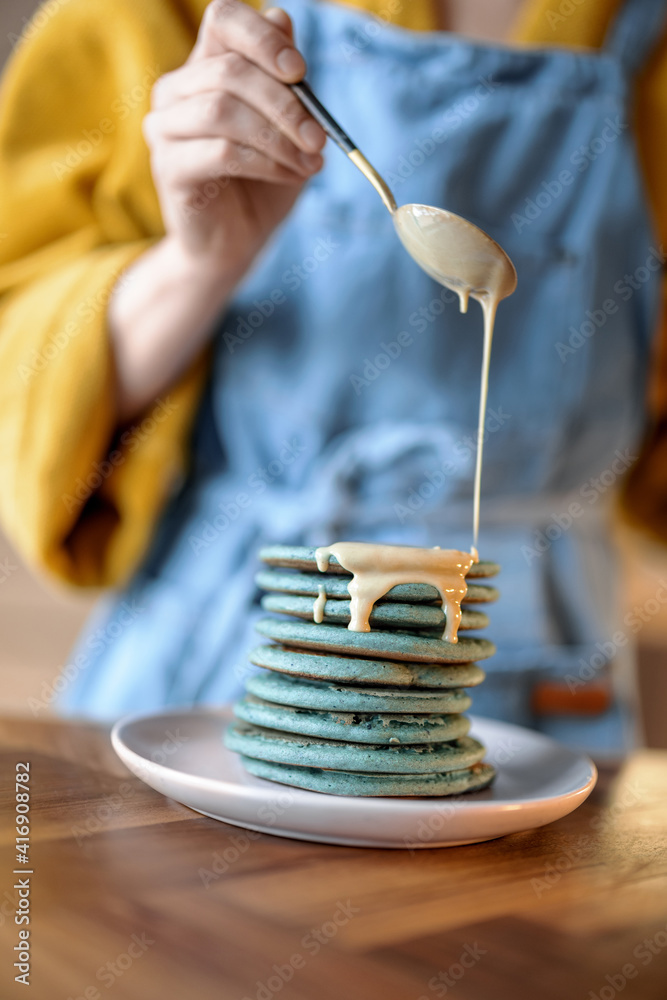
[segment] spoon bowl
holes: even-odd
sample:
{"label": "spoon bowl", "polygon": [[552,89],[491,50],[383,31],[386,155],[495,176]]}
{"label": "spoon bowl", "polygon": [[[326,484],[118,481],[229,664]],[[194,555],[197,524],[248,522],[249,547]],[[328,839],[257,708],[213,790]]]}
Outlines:
{"label": "spoon bowl", "polygon": [[512,294],[517,284],[517,274],[511,260],[498,244],[482,230],[462,217],[442,209],[420,204],[408,204],[398,208],[392,213],[395,229],[406,250],[431,278],[458,293],[463,311],[467,308],[468,295],[477,298],[489,295],[498,301]]}

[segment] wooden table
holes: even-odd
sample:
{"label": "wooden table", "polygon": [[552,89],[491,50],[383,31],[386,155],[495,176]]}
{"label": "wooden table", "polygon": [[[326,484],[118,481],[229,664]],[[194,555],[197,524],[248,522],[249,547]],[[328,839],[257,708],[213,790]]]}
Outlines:
{"label": "wooden table", "polygon": [[[56,722],[6,720],[0,723],[2,789],[0,997],[46,1000],[115,997],[131,1000],[274,1000],[431,1000],[448,995],[462,1000],[597,1000],[664,1000],[667,996],[667,752],[641,751],[620,766],[603,766],[595,794],[574,814],[547,827],[475,846],[410,852],[329,847],[249,833],[197,815],[132,778],[112,752],[104,727]],[[31,805],[31,988],[13,982],[18,928],[14,923],[15,893],[14,801],[16,762],[30,761]]]}

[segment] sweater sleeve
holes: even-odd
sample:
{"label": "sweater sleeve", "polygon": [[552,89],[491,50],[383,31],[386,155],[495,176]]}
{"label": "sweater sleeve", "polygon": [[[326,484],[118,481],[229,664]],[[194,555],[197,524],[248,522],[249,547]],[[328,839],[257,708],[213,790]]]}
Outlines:
{"label": "sweater sleeve", "polygon": [[6,71],[0,96],[0,512],[4,527],[27,562],[77,586],[100,586],[120,583],[129,575],[147,548],[156,519],[184,468],[188,438],[205,376],[206,359],[199,360],[183,379],[130,427],[117,431],[114,367],[107,326],[107,305],[114,288],[134,260],[164,234],[141,127],[154,79],[183,62],[194,41],[194,26],[187,26],[169,3],[152,0],[71,0],[28,28]]}
{"label": "sweater sleeve", "polygon": [[[623,485],[622,501],[624,514],[635,526],[648,532],[656,540],[667,543],[667,273],[663,262],[663,287],[661,313],[655,344],[650,384],[648,390],[649,424],[641,452]],[[667,253],[667,177],[664,166],[667,155],[667,33],[658,45],[639,82],[639,93],[636,111],[640,154],[653,214],[657,243],[664,260]]]}

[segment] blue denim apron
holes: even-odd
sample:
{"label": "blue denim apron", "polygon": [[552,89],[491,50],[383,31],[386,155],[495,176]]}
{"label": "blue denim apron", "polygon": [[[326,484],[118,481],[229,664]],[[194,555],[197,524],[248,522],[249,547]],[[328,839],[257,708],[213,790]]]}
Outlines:
{"label": "blue denim apron", "polygon": [[[656,327],[661,259],[650,225],[630,121],[633,79],[660,33],[665,5],[651,0],[627,0],[602,51],[530,50],[485,46],[446,33],[418,34],[382,24],[342,6],[292,0],[284,5],[292,15],[313,88],[392,185],[398,200],[448,207],[483,227],[506,249],[518,268],[518,290],[499,309],[491,370],[483,484],[481,554],[502,564],[502,598],[493,610],[489,635],[499,645],[485,685],[475,693],[475,711],[531,725],[529,695],[536,678],[597,677],[618,649],[608,649],[616,624],[615,569],[605,521],[614,485],[633,460],[645,421],[644,398],[651,339]],[[212,371],[195,430],[191,474],[159,523],[151,553],[127,590],[105,601],[76,649],[60,709],[105,718],[169,705],[225,702],[240,693],[259,609],[254,579],[257,548],[266,543],[320,544],[347,538],[469,549],[483,317],[476,303],[462,316],[453,295],[432,282],[408,257],[395,236],[390,216],[366,180],[336,149],[329,149],[327,162],[244,282],[221,323]],[[565,738],[601,748],[620,745],[622,718],[617,706],[593,721],[560,720]]]}

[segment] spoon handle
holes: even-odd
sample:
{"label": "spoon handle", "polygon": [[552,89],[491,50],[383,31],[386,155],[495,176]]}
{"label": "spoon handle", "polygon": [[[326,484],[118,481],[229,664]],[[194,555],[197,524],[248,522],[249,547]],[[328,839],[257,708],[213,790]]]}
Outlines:
{"label": "spoon handle", "polygon": [[398,208],[393,194],[386,182],[360,151],[356,145],[319,101],[305,80],[298,83],[290,85],[291,89],[310,113],[322,127],[328,136],[340,147],[375,188],[389,212],[393,214]]}
{"label": "spoon handle", "polygon": [[357,149],[356,145],[319,101],[305,81],[290,85],[293,91],[305,107],[321,126],[330,138],[337,143],[342,150],[348,155]]}

